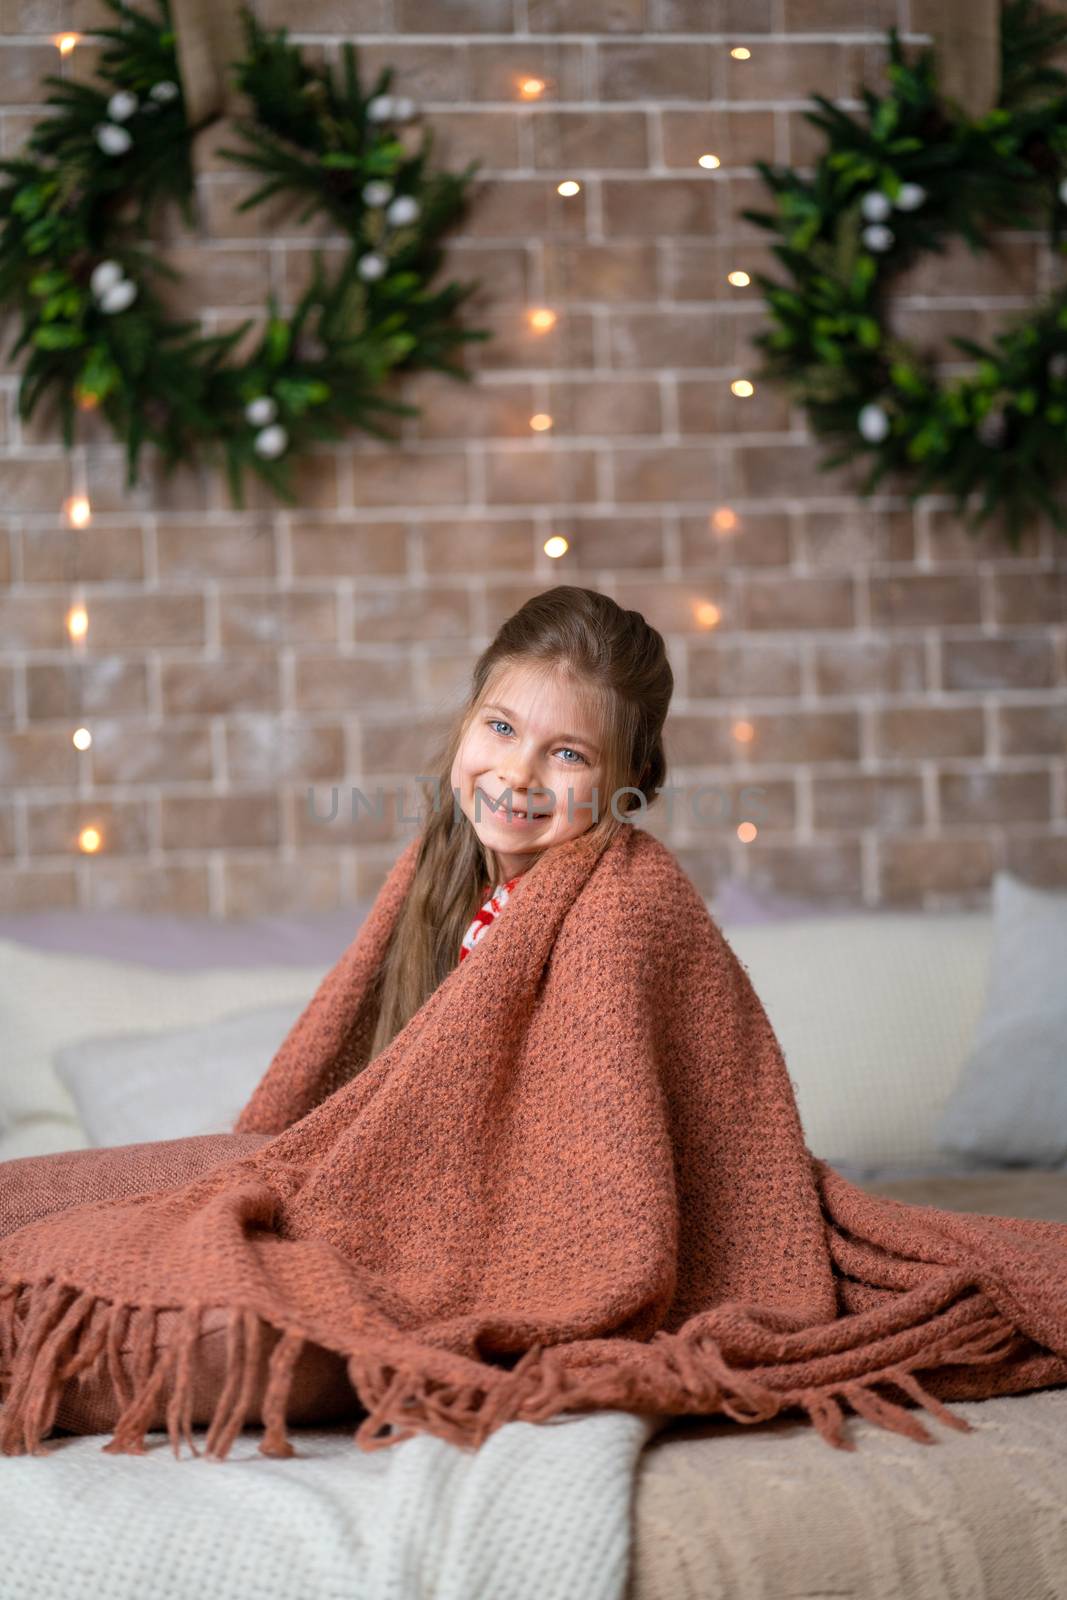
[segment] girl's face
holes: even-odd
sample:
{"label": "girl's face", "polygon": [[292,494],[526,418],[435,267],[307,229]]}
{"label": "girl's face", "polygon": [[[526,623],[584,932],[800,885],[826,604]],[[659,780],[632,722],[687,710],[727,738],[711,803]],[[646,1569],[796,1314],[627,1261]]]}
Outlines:
{"label": "girl's face", "polygon": [[584,833],[593,824],[592,791],[596,785],[598,816],[602,816],[611,797],[604,796],[602,738],[579,694],[565,682],[514,667],[498,679],[479,708],[459,748],[451,771],[451,787],[482,844],[497,854],[506,880],[523,873],[544,849]]}

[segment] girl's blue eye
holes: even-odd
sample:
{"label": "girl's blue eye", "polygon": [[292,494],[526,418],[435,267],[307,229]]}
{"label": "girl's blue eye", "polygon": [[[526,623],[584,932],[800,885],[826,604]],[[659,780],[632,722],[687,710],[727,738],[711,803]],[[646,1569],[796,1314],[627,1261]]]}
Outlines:
{"label": "girl's blue eye", "polygon": [[[487,725],[493,728],[501,726],[510,728],[511,724],[504,719],[488,719]],[[560,747],[563,749],[570,750],[571,754],[576,755],[579,763],[589,764],[586,757],[580,752],[575,751],[570,747]],[[576,764],[573,762],[569,761],[564,764]]]}

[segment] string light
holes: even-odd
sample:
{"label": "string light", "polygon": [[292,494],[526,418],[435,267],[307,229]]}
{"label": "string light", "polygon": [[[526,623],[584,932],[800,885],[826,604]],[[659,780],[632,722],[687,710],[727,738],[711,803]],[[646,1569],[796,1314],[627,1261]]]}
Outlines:
{"label": "string light", "polygon": [[730,54],[734,59],[741,60],[746,60],[750,59],[751,53],[747,47],[741,46],[736,46],[731,49]]}
{"label": "string light", "polygon": [[738,839],[742,842],[746,843],[754,841],[758,831],[755,824],[746,821],[740,824],[736,831]]}
{"label": "string light", "polygon": [[724,532],[732,531],[738,525],[738,518],[736,513],[732,508],[723,506],[716,509],[711,518],[712,524],[717,531]]}
{"label": "string light", "polygon": [[553,418],[548,413],[538,413],[529,418],[529,425],[532,430],[539,432],[545,431],[549,429],[553,426]]}
{"label": "string light", "polygon": [[719,607],[711,602],[701,602],[696,606],[695,617],[698,624],[703,627],[710,628],[714,626],[719,622],[721,615]]}
{"label": "string light", "polygon": [[569,548],[569,541],[564,536],[553,536],[547,539],[543,547],[545,554],[554,559],[561,557]]}
{"label": "string light", "polygon": [[720,159],[717,155],[710,153],[704,153],[698,159],[698,165],[706,169],[716,169],[720,167],[721,163]]}
{"label": "string light", "polygon": [[87,411],[95,410],[99,403],[99,398],[93,391],[83,388],[80,384],[75,386],[74,399],[80,410]]}
{"label": "string light", "polygon": [[79,528],[87,526],[91,520],[91,509],[89,500],[87,495],[79,494],[68,498],[64,505],[64,513],[69,526]]}
{"label": "string light", "polygon": [[557,186],[557,192],[562,196],[572,196],[577,194],[581,191],[581,186],[579,182],[575,180],[565,180]]}
{"label": "string light", "polygon": [[82,828],[78,835],[78,847],[84,853],[89,854],[96,853],[101,847],[103,840],[100,830],[94,826],[89,825]]}
{"label": "string light", "polygon": [[739,720],[733,725],[732,732],[736,741],[740,743],[750,743],[754,739],[755,731],[753,725],[748,720]]}
{"label": "string light", "polygon": [[64,33],[53,36],[52,42],[57,47],[62,57],[70,54],[81,39],[81,35],[76,33]]}
{"label": "string light", "polygon": [[748,379],[739,379],[733,381],[730,386],[733,394],[740,397],[750,397],[754,392],[754,386]]}
{"label": "string light", "polygon": [[734,270],[727,275],[728,281],[731,285],[738,287],[748,286],[751,280],[748,273],[742,270]]}
{"label": "string light", "polygon": [[548,308],[541,307],[532,309],[527,316],[531,327],[538,332],[547,331],[556,325],[557,317],[556,313]]}
{"label": "string light", "polygon": [[72,736],[72,741],[74,745],[78,750],[83,751],[89,749],[92,743],[92,735],[89,729],[84,727],[79,727],[74,732]]}
{"label": "string light", "polygon": [[87,634],[89,622],[88,614],[83,604],[77,603],[67,612],[66,623],[68,634],[73,643],[84,640]]}
{"label": "string light", "polygon": [[531,100],[539,98],[545,91],[547,87],[546,81],[537,77],[529,77],[520,81],[519,86],[519,93],[524,99]]}

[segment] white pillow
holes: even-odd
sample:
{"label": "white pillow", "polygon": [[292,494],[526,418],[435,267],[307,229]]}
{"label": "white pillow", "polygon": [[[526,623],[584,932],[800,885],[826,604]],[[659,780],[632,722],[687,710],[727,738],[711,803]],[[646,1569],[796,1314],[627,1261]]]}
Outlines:
{"label": "white pillow", "polygon": [[874,912],[721,930],[745,967],[779,1039],[794,1086],[806,1140],[816,1157],[851,1167],[958,1170],[962,1161],[936,1147],[935,1123],[961,1073],[983,1004],[992,938],[992,915],[984,910],[947,913]]}
{"label": "white pillow", "polygon": [[949,1152],[1006,1163],[1054,1166],[1067,1163],[1067,894],[1035,887],[1002,870],[995,875],[993,890],[993,950],[986,1004],[971,1054],[937,1129],[938,1143]]}
{"label": "white pillow", "polygon": [[61,1047],[91,1037],[152,1032],[217,1019],[236,1010],[290,1000],[308,1002],[325,973],[322,967],[299,968],[279,966],[172,972],[144,966],[42,951],[0,940],[0,1128],[5,1156],[30,1138],[33,1149],[18,1148],[18,1154],[36,1154],[91,1146],[73,1098],[54,1070],[53,1055]]}
{"label": "white pillow", "polygon": [[229,1131],[304,1007],[302,999],[240,1012],[190,1028],[82,1040],[59,1049],[54,1055],[55,1073],[72,1094],[88,1137],[95,1146],[109,1146]]}

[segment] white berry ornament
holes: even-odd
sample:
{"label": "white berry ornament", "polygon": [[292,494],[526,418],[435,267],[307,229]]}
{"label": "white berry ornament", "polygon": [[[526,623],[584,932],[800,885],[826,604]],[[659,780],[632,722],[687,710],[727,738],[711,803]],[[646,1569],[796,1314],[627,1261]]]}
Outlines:
{"label": "white berry ornament", "polygon": [[285,449],[288,443],[288,435],[284,427],[279,424],[274,424],[263,429],[256,435],[253,444],[257,453],[266,458],[274,458],[280,455]]}
{"label": "white berry ornament", "polygon": [[275,400],[269,396],[259,396],[250,401],[245,408],[245,417],[252,424],[261,427],[274,421],[278,410]]}
{"label": "white berry ornament", "polygon": [[409,121],[415,114],[416,108],[414,100],[406,96],[396,98],[393,104],[393,115],[397,121]]}
{"label": "white berry ornament", "polygon": [[872,191],[863,196],[861,203],[861,210],[864,217],[868,220],[874,222],[882,222],[889,215],[892,209],[892,203],[886,195],[880,191]]}
{"label": "white berry ornament", "polygon": [[367,106],[367,113],[369,120],[377,122],[384,121],[394,116],[394,98],[389,95],[380,95],[371,99]]}
{"label": "white berry ornament", "polygon": [[910,182],[902,184],[894,202],[895,206],[900,210],[909,211],[917,209],[926,200],[926,190],[919,184]]}
{"label": "white berry ornament", "polygon": [[357,263],[357,270],[360,276],[366,281],[375,281],[381,278],[385,273],[387,264],[383,257],[372,252],[361,257]]}
{"label": "white berry ornament", "polygon": [[149,89],[149,95],[152,100],[162,104],[172,101],[179,93],[179,86],[171,80],[160,80]]}
{"label": "white berry ornament", "polygon": [[96,141],[98,145],[107,155],[118,155],[126,153],[131,147],[133,142],[130,133],[123,127],[117,124],[109,123],[103,123],[96,128]]}
{"label": "white berry ornament", "polygon": [[858,427],[861,434],[867,441],[876,443],[882,441],[890,431],[889,419],[882,407],[875,403],[869,403],[860,410],[858,417]]}
{"label": "white berry ornament", "polygon": [[113,94],[108,101],[107,108],[109,118],[114,122],[119,123],[129,118],[137,110],[139,102],[136,95],[129,91],[121,90]]}
{"label": "white berry ornament", "polygon": [[891,229],[880,223],[873,223],[862,230],[861,236],[865,245],[874,252],[883,252],[891,246],[895,237]]}
{"label": "white berry ornament", "polygon": [[403,225],[413,222],[418,216],[420,212],[420,207],[418,202],[413,196],[403,195],[397,197],[388,207],[386,213],[387,219],[395,225]]}
{"label": "white berry ornament", "polygon": [[112,259],[108,259],[99,263],[93,270],[90,276],[90,289],[94,296],[99,298],[123,279],[124,275],[120,263]]}
{"label": "white berry ornament", "polygon": [[137,295],[137,286],[132,280],[124,278],[105,291],[99,298],[99,304],[102,310],[109,314],[115,314],[128,308],[133,302]]}
{"label": "white berry ornament", "polygon": [[385,205],[391,198],[393,194],[393,185],[385,180],[370,180],[362,188],[362,198],[367,205],[373,207],[380,207]]}

